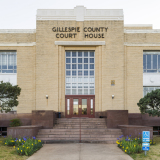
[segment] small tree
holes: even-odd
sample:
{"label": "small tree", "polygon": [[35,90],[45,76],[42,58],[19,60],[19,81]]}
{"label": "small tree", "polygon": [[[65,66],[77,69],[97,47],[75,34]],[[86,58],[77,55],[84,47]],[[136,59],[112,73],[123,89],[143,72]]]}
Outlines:
{"label": "small tree", "polygon": [[138,105],[141,112],[142,113],[148,113],[150,117],[151,115],[154,116],[158,116],[159,118],[160,114],[160,89],[158,89],[149,93],[139,100],[139,103],[136,104]]}
{"label": "small tree", "polygon": [[0,108],[1,106],[0,110],[1,112],[4,111],[7,113],[7,112],[11,111],[13,107],[18,106],[18,101],[17,101],[19,94],[20,96],[21,88],[17,86],[19,85],[12,86],[12,84],[8,82],[4,83],[2,80],[0,83]]}

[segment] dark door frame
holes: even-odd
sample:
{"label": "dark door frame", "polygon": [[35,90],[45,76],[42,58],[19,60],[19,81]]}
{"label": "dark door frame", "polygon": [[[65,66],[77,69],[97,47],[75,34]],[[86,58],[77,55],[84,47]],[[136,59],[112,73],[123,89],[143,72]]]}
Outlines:
{"label": "dark door frame", "polygon": [[[82,117],[95,118],[95,95],[65,95],[65,116],[66,118],[77,117]],[[73,112],[73,99],[78,99],[79,105],[78,103],[78,113],[79,113],[78,115],[74,115]],[[81,114],[82,112],[82,99],[87,99],[87,115],[83,115]],[[69,116],[67,113],[67,99],[70,99],[70,107]],[[93,99],[93,113],[91,116],[91,108],[90,99]],[[81,107],[79,107],[80,104]]]}

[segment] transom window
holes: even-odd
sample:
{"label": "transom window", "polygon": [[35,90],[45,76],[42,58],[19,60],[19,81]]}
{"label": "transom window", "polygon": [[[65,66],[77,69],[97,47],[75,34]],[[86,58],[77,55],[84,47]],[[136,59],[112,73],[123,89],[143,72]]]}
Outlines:
{"label": "transom window", "polygon": [[95,55],[94,51],[66,51],[66,91],[66,95],[94,95],[95,91],[95,64]]}
{"label": "transom window", "polygon": [[14,51],[0,51],[0,73],[17,73],[17,59],[16,52]]}
{"label": "transom window", "polygon": [[143,54],[143,72],[146,73],[158,73],[156,72],[160,73],[160,51],[145,51]]}
{"label": "transom window", "polygon": [[149,93],[154,90],[159,89],[160,89],[160,87],[143,87],[143,96],[147,95],[147,93]]}

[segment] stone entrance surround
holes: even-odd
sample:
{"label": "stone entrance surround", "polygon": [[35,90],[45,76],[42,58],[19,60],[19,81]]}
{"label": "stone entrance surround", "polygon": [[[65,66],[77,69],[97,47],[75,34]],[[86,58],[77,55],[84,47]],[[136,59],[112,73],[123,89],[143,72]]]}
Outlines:
{"label": "stone entrance surround", "polygon": [[[160,118],[158,117],[149,117],[148,115],[144,114],[145,115],[137,114],[129,114],[127,110],[107,110],[109,111],[102,112],[97,115],[104,117],[105,119],[106,124],[107,128],[121,128],[125,136],[129,135],[138,136],[142,129],[149,130],[151,131],[151,136],[152,138],[153,127],[151,126],[160,126]],[[32,111],[32,113],[20,114],[14,113],[0,114],[0,127],[8,127],[8,131],[11,129],[17,129],[20,131],[18,132],[19,136],[24,136],[24,132],[23,129],[27,129],[30,125],[30,129],[34,132],[31,132],[35,134],[34,130],[37,130],[37,127],[42,127],[42,129],[53,129],[54,124],[57,118],[57,112],[50,110],[47,111],[43,110],[35,110],[37,111]],[[23,127],[9,128],[10,120],[15,118],[19,118],[21,120],[22,124]],[[10,131],[9,134],[13,136],[13,133],[12,135]],[[133,130],[135,131],[133,135]],[[139,119],[137,121],[136,117],[137,118]],[[142,128],[141,129],[141,130],[138,129]]]}

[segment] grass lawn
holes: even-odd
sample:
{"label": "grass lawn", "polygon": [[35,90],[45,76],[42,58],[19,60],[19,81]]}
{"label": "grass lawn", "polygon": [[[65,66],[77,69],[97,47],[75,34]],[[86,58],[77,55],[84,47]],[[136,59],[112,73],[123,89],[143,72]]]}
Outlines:
{"label": "grass lawn", "polygon": [[156,136],[158,137],[154,137],[153,140],[157,143],[155,145],[151,145],[150,149],[151,150],[147,151],[147,156],[144,155],[144,152],[143,152],[140,154],[135,154],[129,155],[135,160],[160,160],[160,136]]}
{"label": "grass lawn", "polygon": [[0,160],[25,160],[29,157],[26,156],[22,156],[18,155],[15,149],[15,148],[8,146],[3,146],[2,144],[2,140],[3,142],[4,138],[0,137]]}

